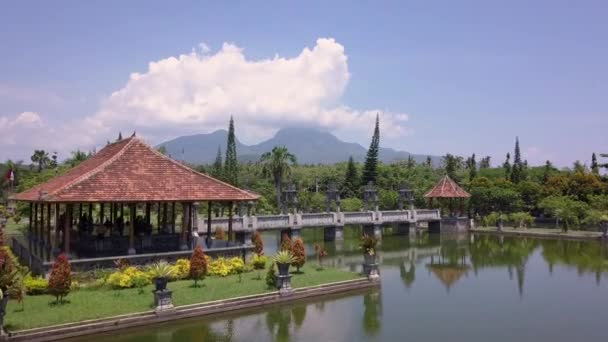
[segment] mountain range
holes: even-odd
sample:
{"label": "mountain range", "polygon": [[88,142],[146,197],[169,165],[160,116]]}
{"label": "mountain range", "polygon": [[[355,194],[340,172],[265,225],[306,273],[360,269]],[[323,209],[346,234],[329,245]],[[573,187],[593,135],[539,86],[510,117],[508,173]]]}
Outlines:
{"label": "mountain range", "polygon": [[[241,162],[257,161],[262,154],[271,151],[274,146],[284,146],[297,157],[298,163],[303,164],[330,164],[347,161],[350,155],[357,161],[363,161],[367,152],[366,148],[357,143],[344,142],[332,134],[312,128],[282,128],[271,138],[254,145],[246,145],[236,139],[237,156]],[[228,132],[224,130],[218,130],[208,134],[199,134],[179,137],[162,143],[156,147],[164,146],[168,155],[175,159],[193,164],[210,164],[214,162],[219,146],[221,149],[223,158],[225,153]],[[379,150],[379,159],[386,163],[408,159],[410,153],[382,147]],[[426,161],[427,155],[411,154],[416,163],[422,163]],[[433,165],[439,165],[440,157],[431,155]]]}

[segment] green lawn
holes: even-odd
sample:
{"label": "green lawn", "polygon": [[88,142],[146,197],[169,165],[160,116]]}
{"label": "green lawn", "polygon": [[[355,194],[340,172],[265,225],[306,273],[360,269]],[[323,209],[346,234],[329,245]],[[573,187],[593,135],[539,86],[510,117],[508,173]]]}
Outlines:
{"label": "green lawn", "polygon": [[[525,228],[503,227],[503,231],[507,233],[515,233],[524,234],[532,236],[547,236],[562,237],[585,238],[596,238],[600,237],[603,233],[596,231],[592,231],[576,230],[571,228],[565,233],[562,229],[552,228]],[[496,232],[498,228],[494,227],[477,227],[470,230],[474,232],[477,231],[483,232],[484,231]]]}
{"label": "green lawn", "polygon": [[[58,305],[53,304],[55,298],[48,295],[34,296],[27,296],[22,305],[13,301],[9,302],[5,319],[5,325],[8,330],[17,330],[112,316],[151,310],[153,305],[152,285],[146,287],[143,294],[139,294],[137,289],[113,290],[108,289],[88,290],[81,290],[70,293],[67,298],[69,303]],[[207,277],[199,288],[192,288],[193,281],[180,281],[169,283],[168,288],[173,290],[173,299],[176,306],[199,303],[241,296],[272,292],[265,284],[265,270],[260,273],[262,279],[258,279],[257,271],[243,274],[241,283],[238,276],[234,275],[223,278],[219,277]],[[316,285],[359,278],[358,274],[330,268],[317,271],[315,263],[302,267],[302,274],[293,274],[292,283],[294,288]]]}

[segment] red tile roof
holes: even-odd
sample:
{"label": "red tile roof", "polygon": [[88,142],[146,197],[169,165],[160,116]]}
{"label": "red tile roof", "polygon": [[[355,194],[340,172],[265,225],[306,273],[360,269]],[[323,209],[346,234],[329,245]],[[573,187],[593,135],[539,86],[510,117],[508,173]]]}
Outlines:
{"label": "red tile roof", "polygon": [[245,201],[258,199],[259,195],[238,188],[193,170],[182,164],[161,154],[134,136],[109,145],[84,162],[63,174],[35,187],[13,196],[13,199],[23,201],[63,202],[137,202],[160,201]]}
{"label": "red tile roof", "polygon": [[469,193],[464,190],[457,184],[448,176],[446,174],[435,186],[435,187],[425,194],[424,197],[429,198],[467,198],[471,196]]}

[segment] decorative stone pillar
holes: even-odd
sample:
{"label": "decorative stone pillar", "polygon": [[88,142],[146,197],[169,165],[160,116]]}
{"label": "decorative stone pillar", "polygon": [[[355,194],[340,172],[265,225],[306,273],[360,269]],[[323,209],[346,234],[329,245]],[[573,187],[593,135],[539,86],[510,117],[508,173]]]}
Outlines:
{"label": "decorative stone pillar", "polygon": [[182,203],[182,227],[180,237],[180,250],[188,250],[186,233],[187,235],[189,220],[189,209],[190,207],[188,203]]}
{"label": "decorative stone pillar", "polygon": [[135,204],[130,204],[129,206],[130,210],[130,214],[129,235],[129,242],[128,255],[132,255],[136,254],[135,243],[135,229],[134,225],[135,221],[136,209]]}
{"label": "decorative stone pillar", "polygon": [[155,313],[158,315],[162,314],[173,313],[175,310],[174,306],[172,302],[172,291],[167,289],[162,290],[157,290],[153,291],[154,295],[154,299]]}

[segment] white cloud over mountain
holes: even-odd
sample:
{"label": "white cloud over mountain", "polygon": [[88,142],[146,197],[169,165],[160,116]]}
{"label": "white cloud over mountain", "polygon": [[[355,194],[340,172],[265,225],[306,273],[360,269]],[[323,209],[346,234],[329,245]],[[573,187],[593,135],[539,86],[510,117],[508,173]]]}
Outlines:
{"label": "white cloud over mountain", "polygon": [[[103,100],[97,112],[72,125],[84,127],[92,132],[91,140],[101,144],[109,137],[114,137],[119,130],[126,134],[134,130],[153,143],[177,135],[211,131],[220,128],[226,128],[229,115],[234,115],[237,126],[237,133],[242,140],[251,142],[270,137],[280,127],[300,125],[327,129],[343,136],[366,136],[366,141],[371,133],[376,112],[381,114],[382,133],[384,137],[395,137],[405,134],[407,115],[373,109],[359,110],[351,108],[340,101],[350,80],[347,56],[343,47],[333,39],[320,38],[312,48],[304,48],[297,56],[290,58],[276,56],[270,59],[256,60],[247,59],[243,49],[233,44],[225,43],[219,51],[213,53],[206,44],[200,44],[200,50],[151,62],[145,72],[133,73],[125,85]],[[0,120],[0,133],[4,133],[6,123]],[[20,127],[20,131],[36,126],[32,125]],[[43,121],[36,113],[39,123]],[[19,139],[25,143],[28,139]]]}

